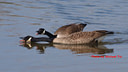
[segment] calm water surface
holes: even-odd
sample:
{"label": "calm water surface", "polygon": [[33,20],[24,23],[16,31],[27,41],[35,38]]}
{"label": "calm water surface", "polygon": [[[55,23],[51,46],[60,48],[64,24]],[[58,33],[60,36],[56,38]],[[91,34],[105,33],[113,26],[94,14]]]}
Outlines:
{"label": "calm water surface", "polygon": [[[0,72],[67,72],[86,72],[84,71],[91,72],[126,72],[128,69],[127,70],[128,64],[128,1],[126,0],[0,0],[0,42]],[[35,43],[23,45],[20,45],[19,41],[19,37],[25,36],[28,35],[37,36],[35,35],[35,31],[42,27],[49,31],[53,33],[57,30],[56,29],[64,25],[72,23],[76,23],[74,22],[83,22],[88,23],[88,24],[84,30],[85,31],[101,30],[102,29],[113,31],[116,33],[114,34],[106,37],[102,44],[101,43],[98,47],[94,47],[85,45],[56,45]],[[91,57],[92,55],[97,56],[122,56],[122,58],[95,58]]]}

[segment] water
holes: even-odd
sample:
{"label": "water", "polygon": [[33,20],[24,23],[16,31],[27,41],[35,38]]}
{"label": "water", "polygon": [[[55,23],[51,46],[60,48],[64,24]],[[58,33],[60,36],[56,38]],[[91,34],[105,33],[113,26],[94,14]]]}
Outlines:
{"label": "water", "polygon": [[[88,71],[95,72],[121,72],[119,71],[125,72],[127,71],[128,63],[128,58],[127,54],[128,46],[127,48],[128,40],[128,27],[127,29],[128,23],[128,8],[127,10],[128,5],[128,1],[126,0],[69,0],[46,0],[48,1],[40,0],[0,0],[0,42],[0,72],[43,72],[41,71],[48,72],[67,72],[65,71],[72,72],[86,72],[84,71],[90,72]],[[53,33],[57,30],[56,29],[64,25],[72,23],[76,23],[74,22],[84,22],[88,23],[88,24],[84,30],[85,31],[101,30],[102,29],[113,31],[116,33],[107,37],[106,37],[102,44],[101,44],[97,47],[93,47],[82,45],[71,46],[65,45],[60,45],[38,44],[32,44],[21,46],[19,42],[19,37],[30,35],[39,37],[35,35],[35,31],[42,27],[49,31]],[[122,58],[95,58],[91,57],[92,55],[103,56],[122,56]]]}

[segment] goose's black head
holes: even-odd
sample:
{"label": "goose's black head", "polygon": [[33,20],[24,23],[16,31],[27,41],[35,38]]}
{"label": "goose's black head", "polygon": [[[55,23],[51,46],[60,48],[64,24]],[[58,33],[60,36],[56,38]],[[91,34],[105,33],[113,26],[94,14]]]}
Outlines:
{"label": "goose's black head", "polygon": [[52,39],[57,37],[57,35],[53,35],[53,34],[47,31],[43,28],[41,28],[37,31],[35,32],[37,32],[36,35],[37,35],[41,34],[46,35],[50,38],[52,38]]}
{"label": "goose's black head", "polygon": [[35,32],[37,32],[36,35],[43,34],[44,35],[46,31],[45,30],[44,28],[41,28],[37,31]]}
{"label": "goose's black head", "polygon": [[35,37],[29,36],[25,36],[27,37],[19,37],[23,40],[19,40],[22,42],[26,42],[29,43],[33,41],[31,40]]}

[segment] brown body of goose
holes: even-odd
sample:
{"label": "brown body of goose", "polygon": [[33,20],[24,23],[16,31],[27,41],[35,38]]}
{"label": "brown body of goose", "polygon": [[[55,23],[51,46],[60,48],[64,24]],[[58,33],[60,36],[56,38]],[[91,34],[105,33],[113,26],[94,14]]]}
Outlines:
{"label": "brown body of goose", "polygon": [[[59,28],[58,28],[54,34],[54,36],[56,36],[58,38],[65,37],[71,34],[76,32],[80,32],[83,31],[84,27],[88,24],[80,23],[74,23],[72,24],[66,25]],[[41,28],[37,31],[37,35],[40,34],[44,34],[45,30],[42,28]]]}
{"label": "brown body of goose", "polygon": [[70,35],[66,37],[61,38],[57,38],[53,39],[53,42],[56,43],[69,44],[83,44],[94,43],[99,42],[103,39],[101,38],[105,36],[108,34],[113,34],[113,32],[111,32],[104,30],[97,30],[99,31],[85,32],[77,32]]}

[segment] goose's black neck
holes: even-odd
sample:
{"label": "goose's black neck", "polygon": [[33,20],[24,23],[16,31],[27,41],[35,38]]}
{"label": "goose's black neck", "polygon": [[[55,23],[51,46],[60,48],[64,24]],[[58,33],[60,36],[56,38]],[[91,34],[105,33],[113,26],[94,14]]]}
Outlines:
{"label": "goose's black neck", "polygon": [[57,37],[57,35],[54,35],[47,31],[45,31],[45,36],[46,34],[49,38],[53,38],[52,39]]}
{"label": "goose's black neck", "polygon": [[44,37],[39,37],[41,38],[34,38],[33,37],[32,42],[38,42],[42,41],[47,42],[52,42],[52,39]]}

